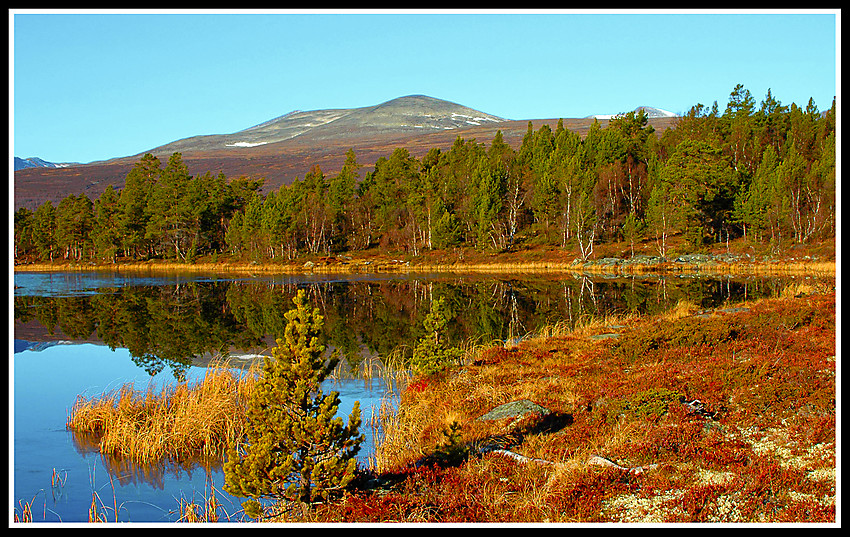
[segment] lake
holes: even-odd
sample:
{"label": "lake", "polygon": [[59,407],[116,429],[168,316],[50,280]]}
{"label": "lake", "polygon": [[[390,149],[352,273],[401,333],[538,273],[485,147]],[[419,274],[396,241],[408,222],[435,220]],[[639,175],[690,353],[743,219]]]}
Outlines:
{"label": "lake", "polygon": [[340,416],[347,417],[355,400],[360,401],[366,444],[358,457],[360,466],[366,467],[375,452],[368,424],[372,409],[378,407],[388,390],[380,380],[364,380],[358,372],[397,365],[384,358],[404,356],[424,333],[422,323],[434,297],[446,297],[454,317],[448,336],[458,346],[514,341],[555,323],[576,324],[591,317],[630,313],[659,313],[686,299],[707,310],[746,299],[774,296],[794,278],[675,276],[604,277],[575,274],[514,276],[442,274],[436,275],[373,274],[236,277],[189,275],[141,276],[105,272],[15,273],[14,278],[13,358],[10,367],[10,423],[13,506],[19,513],[24,502],[31,505],[34,522],[87,522],[93,497],[111,521],[153,523],[176,521],[180,501],[203,504],[212,489],[225,512],[238,522],[241,500],[223,492],[224,475],[220,468],[185,467],[139,468],[103,458],[64,427],[77,395],[91,398],[133,382],[137,389],[202,378],[210,360],[220,356],[241,357],[268,353],[285,325],[285,316],[298,289],[305,289],[312,305],[324,315],[328,346],[341,352],[340,373],[323,389],[341,392]]}

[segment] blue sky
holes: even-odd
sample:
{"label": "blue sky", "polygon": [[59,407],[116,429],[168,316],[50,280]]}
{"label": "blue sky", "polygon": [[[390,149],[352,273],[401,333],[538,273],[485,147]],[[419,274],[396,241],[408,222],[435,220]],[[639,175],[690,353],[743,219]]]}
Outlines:
{"label": "blue sky", "polygon": [[295,110],[362,107],[410,94],[425,94],[510,119],[568,118],[623,112],[644,105],[682,113],[698,102],[709,106],[716,100],[722,111],[735,84],[744,84],[759,104],[769,88],[781,103],[805,106],[811,96],[821,111],[827,109],[838,94],[839,11],[719,12],[482,12],[221,12],[112,12],[11,10],[10,15],[10,137],[15,157],[37,156],[52,162],[89,162],[134,154],[192,135],[232,133]]}

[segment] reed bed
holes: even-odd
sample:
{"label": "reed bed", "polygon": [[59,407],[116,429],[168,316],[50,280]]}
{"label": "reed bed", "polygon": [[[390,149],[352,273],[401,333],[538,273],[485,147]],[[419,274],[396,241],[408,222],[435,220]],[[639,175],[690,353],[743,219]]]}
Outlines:
{"label": "reed bed", "polygon": [[397,411],[399,404],[399,396],[395,393],[388,393],[382,398],[378,407],[372,409],[369,425],[373,432],[375,455],[369,458],[369,465],[373,471],[383,473],[390,469],[402,466],[409,456],[406,446],[413,445],[414,438],[405,436],[409,429],[402,427]]}
{"label": "reed bed", "polygon": [[146,465],[165,460],[180,462],[188,460],[216,461],[225,459],[228,446],[243,433],[245,425],[245,404],[253,386],[254,374],[241,374],[229,368],[225,362],[211,365],[203,379],[193,385],[186,383],[161,388],[158,393],[153,385],[144,390],[136,390],[133,383],[129,383],[116,390],[91,399],[79,395],[66,422],[68,429],[99,438],[100,453]]}
{"label": "reed bed", "polygon": [[671,309],[658,315],[660,319],[671,322],[696,313],[700,309],[697,305],[686,299],[680,299]]}
{"label": "reed bed", "polygon": [[199,502],[194,499],[188,500],[184,498],[180,498],[178,502],[178,511],[179,517],[177,522],[190,523],[204,523],[217,522],[225,520],[229,521],[231,517],[224,509],[224,507],[219,501],[216,496],[216,490],[214,486],[210,485],[208,493],[205,489],[203,500]]}
{"label": "reed bed", "polygon": [[348,379],[363,380],[367,385],[376,380],[382,382],[385,386],[390,387],[401,383],[410,376],[404,361],[407,347],[401,346],[385,357],[375,356],[368,356],[353,367],[342,360],[327,378],[331,381],[336,382]]}

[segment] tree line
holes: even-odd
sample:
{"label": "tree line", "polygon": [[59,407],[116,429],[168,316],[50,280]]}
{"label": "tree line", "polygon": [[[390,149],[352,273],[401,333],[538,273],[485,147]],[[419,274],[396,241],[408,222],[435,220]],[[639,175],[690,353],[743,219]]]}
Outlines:
{"label": "tree line", "polygon": [[774,248],[835,236],[836,104],[821,113],[811,98],[805,108],[784,105],[768,91],[760,105],[740,83],[730,94],[726,107],[696,105],[659,137],[642,110],[616,116],[604,128],[595,120],[584,139],[559,123],[554,129],[544,124],[535,131],[531,122],[519,148],[513,149],[498,132],[489,146],[459,137],[448,151],[433,148],[418,160],[401,146],[382,158],[362,177],[355,152],[349,149],[340,173],[327,177],[318,166],[289,185],[264,193],[262,179],[228,178],[222,173],[191,176],[180,152],[172,154],[165,164],[152,154],[145,154],[127,175],[123,189],[109,188],[95,201],[83,194],[67,196],[56,207],[48,201],[33,211],[21,207],[14,214],[15,260],[68,260],[171,259],[188,262],[201,256],[229,255],[250,260],[292,260],[307,254],[330,255],[379,247],[418,255],[428,250],[470,246],[482,251],[506,251],[519,246],[553,246],[576,251],[581,259],[588,260],[597,244],[624,241],[632,247],[644,238],[654,240],[659,256],[670,254],[670,236],[681,233],[689,251],[740,237]]}

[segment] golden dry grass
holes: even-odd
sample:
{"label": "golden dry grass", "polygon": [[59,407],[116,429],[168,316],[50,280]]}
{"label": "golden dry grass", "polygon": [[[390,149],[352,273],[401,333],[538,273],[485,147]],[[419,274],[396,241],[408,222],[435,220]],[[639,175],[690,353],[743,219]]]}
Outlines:
{"label": "golden dry grass", "polygon": [[611,274],[695,273],[713,275],[789,276],[796,275],[836,276],[836,261],[813,261],[807,262],[791,261],[699,264],[666,263],[659,265],[599,265],[591,263],[574,263],[555,260],[548,261],[469,262],[435,263],[426,261],[413,263],[392,260],[367,263],[360,262],[322,262],[307,266],[302,262],[284,263],[253,263],[233,261],[214,263],[182,263],[162,261],[93,265],[69,263],[36,263],[14,266],[16,272],[84,271],[106,270],[123,272],[164,273],[257,274],[283,274],[318,273],[338,274],[372,272],[390,272],[413,273],[421,272],[444,273],[523,274],[561,274],[566,273]]}
{"label": "golden dry grass", "polygon": [[188,459],[210,461],[223,459],[230,443],[241,434],[245,425],[244,414],[244,403],[249,396],[254,377],[251,373],[243,375],[227,367],[226,362],[211,365],[202,380],[192,385],[187,383],[163,387],[158,391],[153,387],[137,391],[132,383],[96,398],[78,397],[67,420],[67,427],[74,431],[98,437],[100,453],[131,460],[139,464],[153,464],[163,460],[183,461]]}

